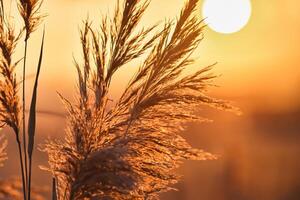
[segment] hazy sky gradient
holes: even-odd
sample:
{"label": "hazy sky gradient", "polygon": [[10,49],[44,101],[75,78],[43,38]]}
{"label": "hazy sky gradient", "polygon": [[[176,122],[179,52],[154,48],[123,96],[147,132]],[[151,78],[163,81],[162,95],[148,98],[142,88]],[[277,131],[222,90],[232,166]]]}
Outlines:
{"label": "hazy sky gradient", "polygon": [[[294,188],[295,195],[299,194],[299,146],[299,115],[300,59],[299,55],[300,33],[300,0],[279,0],[267,1],[252,0],[253,12],[249,24],[240,32],[229,35],[218,34],[206,27],[204,40],[193,56],[199,58],[196,64],[189,68],[190,71],[217,62],[215,72],[222,75],[216,82],[221,86],[212,90],[215,96],[235,101],[235,105],[240,106],[245,115],[237,116],[230,113],[203,111],[203,115],[214,120],[214,123],[192,125],[184,134],[193,146],[205,149],[223,156],[218,161],[189,163],[182,170],[185,178],[183,183],[179,185],[180,193],[170,193],[170,199],[194,199],[201,194],[202,199],[224,199],[224,193],[230,193],[232,189],[239,189],[249,195],[249,199],[275,199],[276,194],[281,199],[286,199],[282,194],[292,194]],[[44,111],[38,115],[37,136],[36,144],[44,143],[47,137],[64,137],[64,115],[58,116],[52,113],[64,113],[65,109],[57,95],[56,90],[72,100],[76,86],[75,68],[73,64],[73,55],[80,62],[80,48],[78,28],[82,21],[88,14],[94,25],[98,24],[101,14],[112,13],[116,0],[44,0],[43,11],[49,15],[45,18],[46,31],[45,52],[39,86],[38,109]],[[184,4],[184,0],[151,0],[151,4],[142,21],[141,26],[148,26],[176,16]],[[136,60],[121,69],[115,76],[112,87],[112,98],[117,97],[137,68],[143,60]],[[42,26],[38,31],[33,34],[29,44],[28,76],[35,72],[42,34]],[[1,177],[17,174],[19,170],[15,160],[16,150],[13,134],[7,134],[10,143],[8,147],[9,159],[5,165]],[[35,172],[33,179],[36,183],[47,184],[51,181],[50,175],[38,169],[39,164],[46,165],[46,155],[37,150],[34,159]],[[27,102],[29,106],[33,78],[28,81]],[[22,49],[24,44],[20,44],[16,55],[15,60],[22,58]],[[201,5],[199,5],[199,17],[201,17]],[[2,133],[10,133],[8,127]],[[16,12],[12,9],[13,16],[17,16]],[[261,194],[263,198],[257,198],[257,194]],[[18,71],[23,68],[20,64]]]}
{"label": "hazy sky gradient", "polygon": [[[217,84],[223,87],[213,90],[225,97],[246,99],[250,97],[256,99],[255,103],[264,104],[278,108],[285,108],[296,103],[296,92],[300,85],[300,77],[298,49],[300,42],[300,15],[297,9],[300,5],[299,1],[295,0],[277,1],[252,1],[253,11],[249,24],[241,31],[234,34],[226,35],[214,32],[206,27],[204,40],[193,56],[200,58],[192,69],[217,62],[216,73],[222,75]],[[45,60],[41,76],[41,97],[40,102],[45,102],[39,106],[55,109],[60,103],[54,91],[60,91],[70,97],[74,87],[75,77],[72,56],[80,59],[80,52],[78,28],[82,20],[88,16],[97,25],[102,14],[113,11],[116,1],[106,0],[50,0],[44,2],[43,9],[48,15],[45,21],[47,31],[46,38]],[[183,0],[152,0],[149,8],[141,24],[146,26],[175,17],[179,12],[184,2]],[[124,67],[116,76],[118,77],[113,84],[113,97],[117,96],[141,61],[137,60]],[[38,55],[38,51],[41,35],[41,29],[32,36],[33,38],[29,45],[31,55]],[[37,60],[30,56],[29,62],[31,67],[29,71],[34,72]],[[201,17],[201,5],[199,5],[199,17]]]}

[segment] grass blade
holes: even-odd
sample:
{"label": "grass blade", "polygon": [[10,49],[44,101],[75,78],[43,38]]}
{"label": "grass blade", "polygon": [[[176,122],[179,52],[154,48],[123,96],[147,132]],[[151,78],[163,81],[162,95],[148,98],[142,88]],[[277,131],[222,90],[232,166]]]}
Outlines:
{"label": "grass blade", "polygon": [[32,162],[32,157],[34,146],[34,141],[36,125],[36,108],[37,92],[39,76],[42,63],[43,53],[44,43],[45,31],[44,29],[42,40],[40,54],[39,59],[36,76],[33,92],[32,97],[29,114],[28,127],[28,149],[29,167],[29,171],[28,190],[28,199],[30,199],[31,180],[31,176],[32,166],[31,168]]}
{"label": "grass blade", "polygon": [[44,31],[43,35],[40,54],[39,60],[36,77],[31,103],[30,109],[29,111],[28,130],[28,140],[29,138],[28,145],[28,153],[29,157],[31,157],[33,152],[34,142],[35,131],[36,121],[36,104],[37,94],[38,82],[40,71],[41,68],[43,55],[44,39],[45,32]]}

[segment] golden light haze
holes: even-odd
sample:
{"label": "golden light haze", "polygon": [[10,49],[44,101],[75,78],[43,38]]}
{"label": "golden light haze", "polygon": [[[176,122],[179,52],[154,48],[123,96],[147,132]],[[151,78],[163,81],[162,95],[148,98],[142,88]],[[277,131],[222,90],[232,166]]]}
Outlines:
{"label": "golden light haze", "polygon": [[[299,52],[300,36],[300,15],[297,9],[300,7],[300,2],[296,0],[276,1],[252,1],[252,16],[247,26],[239,32],[227,35],[214,32],[207,27],[205,31],[205,37],[202,43],[194,55],[197,60],[195,68],[218,62],[214,72],[222,75],[216,83],[222,87],[213,91],[235,101],[251,99],[251,105],[267,105],[272,108],[283,109],[290,108],[297,104],[297,92],[300,85]],[[78,29],[83,19],[89,16],[95,27],[103,15],[113,10],[117,1],[105,0],[52,0],[44,2],[43,9],[48,15],[45,19],[45,26],[47,30],[45,58],[41,76],[40,101],[44,109],[56,109],[60,104],[55,91],[60,91],[68,96],[74,88],[75,69],[73,63],[73,55],[80,63],[80,47]],[[152,0],[150,6],[143,19],[142,24],[148,25],[174,18],[180,10],[184,2],[183,0]],[[113,96],[117,96],[139,64],[140,59],[122,69],[113,85]],[[38,54],[41,31],[36,32],[29,46],[31,54]],[[35,56],[31,56],[29,61],[30,71],[34,72],[36,64]],[[199,17],[202,17],[200,3],[199,8]]]}
{"label": "golden light haze", "polygon": [[[185,178],[178,186],[179,192],[167,194],[167,199],[182,199],[193,200],[197,198],[220,200],[246,199],[265,200],[293,199],[299,196],[300,175],[298,175],[300,163],[298,159],[300,151],[299,139],[300,99],[299,91],[300,83],[300,58],[299,54],[300,34],[300,1],[294,0],[278,1],[280,0],[266,1],[251,0],[252,4],[252,15],[248,24],[239,32],[232,34],[220,34],[206,27],[204,39],[192,57],[198,58],[195,64],[188,68],[187,73],[217,62],[214,71],[217,75],[222,75],[215,81],[219,87],[211,89],[212,96],[234,101],[233,105],[240,107],[244,114],[240,117],[230,113],[215,112],[208,109],[201,110],[201,114],[213,119],[215,123],[201,124],[193,124],[183,133],[193,146],[202,148],[222,156],[219,160],[210,162],[188,163],[185,168],[180,169]],[[72,101],[76,87],[76,71],[73,61],[73,56],[80,64],[82,61],[79,34],[79,28],[86,17],[93,21],[93,26],[97,26],[102,16],[108,13],[112,13],[118,0],[44,0],[42,13],[47,13],[45,20],[46,34],[44,60],[40,77],[38,99],[38,111],[53,112],[49,115],[39,112],[37,130],[37,144],[43,144],[46,137],[60,138],[64,137],[65,119],[65,109],[56,92],[60,92],[63,96]],[[152,0],[150,5],[142,21],[141,25],[148,26],[158,23],[163,24],[165,20],[175,19],[184,4],[184,0]],[[124,66],[114,77],[110,95],[112,99],[116,99],[143,60],[139,59]],[[28,74],[34,74],[36,69],[42,35],[42,27],[33,34],[29,43]],[[37,151],[36,160],[36,170],[40,172],[33,177],[38,184],[47,184],[52,178],[47,174],[43,173],[38,169],[38,165],[45,165],[47,161],[44,153]],[[19,170],[13,158],[15,156],[13,148],[9,145],[9,159],[3,169],[3,176],[9,176]],[[27,93],[27,107],[30,103],[33,76],[28,76]],[[22,58],[24,44],[20,43],[15,60]],[[201,19],[203,0],[199,5],[198,12]],[[11,10],[13,17],[19,16],[16,10]],[[5,0],[7,9],[10,1],[14,4],[14,0]],[[9,141],[12,141],[13,135],[8,133]],[[52,114],[57,112],[62,113],[59,117]],[[18,65],[18,71],[22,71],[22,65]],[[7,128],[2,132],[10,132]]]}

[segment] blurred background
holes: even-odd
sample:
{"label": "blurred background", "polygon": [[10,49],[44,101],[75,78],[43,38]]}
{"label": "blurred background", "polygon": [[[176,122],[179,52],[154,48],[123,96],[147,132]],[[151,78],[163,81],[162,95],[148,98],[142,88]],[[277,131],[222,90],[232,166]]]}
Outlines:
{"label": "blurred background", "polygon": [[[237,33],[226,35],[214,32],[208,28],[205,29],[205,38],[199,48],[193,56],[199,59],[186,73],[192,72],[207,65],[218,62],[213,72],[222,75],[215,81],[219,87],[210,89],[209,94],[213,96],[231,101],[242,110],[243,115],[237,116],[232,113],[221,112],[205,108],[199,108],[199,114],[214,120],[211,124],[189,124],[187,130],[183,134],[193,146],[220,155],[219,159],[215,161],[195,162],[187,162],[178,170],[183,176],[182,181],[177,185],[178,191],[174,191],[161,195],[164,200],[300,200],[300,93],[300,59],[299,55],[300,33],[300,2],[296,0],[275,1],[252,1],[252,16],[246,27]],[[102,15],[113,11],[116,1],[106,0],[53,0],[44,2],[43,9],[48,15],[45,20],[46,30],[45,62],[41,73],[38,106],[39,111],[38,122],[37,143],[41,144],[48,138],[60,138],[64,137],[65,113],[63,106],[58,97],[56,91],[62,93],[66,98],[73,99],[76,86],[76,79],[72,56],[80,59],[78,28],[82,20],[88,16],[96,27]],[[147,26],[177,16],[184,3],[184,0],[152,0],[149,8],[141,24]],[[9,140],[8,153],[9,158],[0,172],[0,179],[18,176],[19,168],[14,136],[9,129],[4,129],[1,134],[5,134]],[[111,98],[116,99],[142,60],[136,60],[118,72],[112,86]],[[47,157],[43,152],[36,151],[34,157],[34,184],[41,186],[51,185],[51,177],[47,173],[40,170],[38,165],[47,165]],[[41,38],[41,29],[33,35],[29,48],[29,65],[28,74],[35,73],[36,59]],[[29,75],[27,95],[31,93],[32,80]],[[12,15],[16,16],[14,1],[12,1],[11,8]],[[15,58],[21,58],[22,46],[21,44]],[[199,6],[199,17],[201,17],[202,2]]]}

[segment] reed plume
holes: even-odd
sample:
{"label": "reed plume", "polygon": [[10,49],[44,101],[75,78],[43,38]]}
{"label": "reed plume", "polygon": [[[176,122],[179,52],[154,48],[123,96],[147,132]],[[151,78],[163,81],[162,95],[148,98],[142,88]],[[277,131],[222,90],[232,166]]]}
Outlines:
{"label": "reed plume", "polygon": [[40,13],[40,9],[42,5],[43,1],[44,0],[18,0],[19,6],[18,4],[19,11],[23,20],[25,25],[24,28],[26,32],[25,35],[25,41],[27,41],[32,33],[36,30],[38,26],[41,22],[43,17],[45,17]]}
{"label": "reed plume", "polygon": [[15,34],[15,31],[12,25],[8,22],[1,20],[0,23],[0,49],[1,51],[0,70],[1,77],[0,82],[0,106],[1,110],[0,114],[1,118],[0,119],[2,123],[10,126],[15,132],[17,134],[19,133],[20,119],[20,109],[18,93],[18,84],[16,79],[15,68],[17,64],[12,61],[12,56],[15,50],[17,42],[20,38],[20,34]]}
{"label": "reed plume", "polygon": [[[210,71],[212,66],[206,67],[195,73],[184,77],[182,71],[192,63],[191,55],[203,38],[202,34],[203,28],[202,21],[194,15],[199,0],[188,0],[176,22],[166,22],[162,31],[156,34],[149,34],[156,26],[151,27],[135,34],[135,30],[150,1],[126,0],[121,8],[118,4],[113,18],[104,17],[99,30],[93,28],[89,20],[85,21],[81,34],[81,40],[83,56],[83,64],[75,62],[78,73],[78,94],[74,104],[60,95],[69,113],[65,140],[47,141],[44,150],[48,153],[49,161],[49,170],[53,175],[56,181],[58,199],[117,199],[121,200],[138,199],[157,199],[160,193],[170,190],[179,178],[173,171],[185,160],[201,160],[216,159],[216,156],[201,150],[192,148],[180,134],[186,122],[195,121],[202,122],[209,121],[194,113],[202,104],[225,110],[235,109],[224,101],[209,97],[205,93],[215,77]],[[147,52],[148,56],[128,85],[119,100],[114,104],[110,103],[108,91],[112,79],[115,72],[127,63]]]}
{"label": "reed plume", "polygon": [[25,99],[26,93],[26,84],[25,80],[26,72],[27,50],[28,46],[28,40],[30,36],[36,29],[40,23],[43,17],[40,13],[40,9],[43,1],[41,0],[18,0],[18,9],[21,16],[24,22],[25,37],[24,40],[24,53],[23,70],[22,91],[22,122],[23,142],[24,156],[26,176],[26,182],[28,182],[28,172],[27,165],[28,167],[28,162],[27,153],[26,155],[27,150],[26,143],[27,145],[26,133],[25,128],[26,130],[25,121],[26,121],[25,116],[26,103]]}

